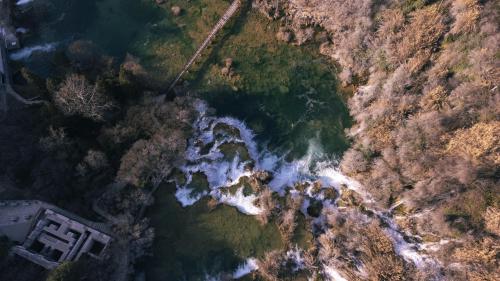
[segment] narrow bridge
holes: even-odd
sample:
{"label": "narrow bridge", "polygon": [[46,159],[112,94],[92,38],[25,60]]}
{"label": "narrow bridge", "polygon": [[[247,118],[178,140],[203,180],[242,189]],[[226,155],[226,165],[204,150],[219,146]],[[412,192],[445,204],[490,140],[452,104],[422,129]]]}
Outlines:
{"label": "narrow bridge", "polygon": [[182,70],[177,76],[173,82],[168,89],[165,95],[168,95],[169,92],[172,91],[175,86],[182,77],[189,69],[193,65],[196,60],[209,45],[215,36],[225,25],[237,11],[241,5],[241,0],[235,0],[229,7],[226,11],[222,17],[213,28],[209,34],[194,54],[186,64]]}

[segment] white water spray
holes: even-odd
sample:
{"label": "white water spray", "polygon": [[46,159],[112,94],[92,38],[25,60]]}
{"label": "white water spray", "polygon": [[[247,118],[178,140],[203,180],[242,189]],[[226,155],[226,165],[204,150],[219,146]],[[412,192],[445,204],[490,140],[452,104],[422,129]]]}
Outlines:
{"label": "white water spray", "polygon": [[53,51],[57,47],[58,43],[46,43],[48,44],[39,45],[28,47],[23,48],[11,54],[10,57],[12,60],[17,61],[26,59],[30,58],[33,54],[34,53],[39,52],[43,52],[45,53]]}
{"label": "white water spray", "polygon": [[[361,198],[364,204],[368,206],[373,205],[374,201],[371,195],[364,190],[360,183],[342,174],[338,168],[338,161],[332,160],[322,150],[318,142],[311,140],[306,155],[299,159],[290,162],[286,161],[284,156],[277,155],[263,148],[259,150],[252,131],[242,121],[228,117],[219,118],[207,115],[208,105],[199,100],[196,105],[200,117],[193,124],[195,131],[194,137],[190,140],[186,155],[188,163],[180,169],[186,176],[187,181],[184,185],[177,184],[177,191],[176,196],[183,206],[191,205],[205,196],[210,196],[219,202],[233,206],[243,213],[250,215],[258,215],[262,210],[254,204],[257,198],[254,194],[244,196],[243,187],[238,185],[241,179],[245,177],[251,177],[255,171],[263,170],[271,173],[273,177],[268,185],[274,191],[283,196],[290,192],[293,196],[304,195],[305,199],[301,210],[306,215],[310,200],[322,200],[325,208],[338,208],[335,203],[326,199],[322,193],[312,193],[312,183],[320,183],[323,189],[334,188],[340,195],[343,187],[355,191]],[[407,242],[403,233],[386,213],[386,210],[370,209],[377,217],[387,225],[385,232],[392,239],[397,254],[403,257],[406,261],[411,262],[418,268],[434,265],[434,261],[419,251],[423,249],[417,242]],[[227,160],[220,146],[230,143],[240,145],[247,150],[250,160],[244,160],[237,153],[232,160]],[[207,177],[209,191],[194,194],[189,185],[192,180],[192,174],[201,172]],[[348,281],[335,268],[328,264],[324,264],[322,270],[330,280],[341,281]],[[298,184],[306,184],[310,186],[302,192],[294,188]],[[236,192],[221,192],[232,186],[237,186]],[[324,216],[315,219],[318,225],[323,225]],[[297,254],[290,251],[290,255]],[[251,164],[253,168],[247,168]],[[360,272],[360,276],[365,273]]]}

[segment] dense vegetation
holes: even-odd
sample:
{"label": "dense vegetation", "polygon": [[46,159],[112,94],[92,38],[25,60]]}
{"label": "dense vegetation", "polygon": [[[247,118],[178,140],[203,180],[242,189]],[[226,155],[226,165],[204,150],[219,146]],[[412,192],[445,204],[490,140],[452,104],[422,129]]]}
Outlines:
{"label": "dense vegetation", "polygon": [[[4,183],[0,191],[3,199],[38,199],[50,202],[94,220],[102,220],[91,210],[101,210],[100,214],[112,222],[117,241],[111,250],[111,255],[125,259],[115,263],[115,258],[102,261],[87,260],[65,264],[49,275],[48,280],[102,280],[113,280],[128,272],[137,259],[147,253],[154,236],[147,219],[142,219],[143,210],[151,201],[148,191],[158,186],[176,164],[181,163],[194,116],[190,98],[177,98],[166,103],[150,94],[144,93],[144,89],[156,90],[148,85],[145,72],[137,61],[128,55],[121,64],[103,55],[92,43],[85,41],[75,41],[62,51],[54,55],[58,69],[50,78],[44,79],[25,68],[18,68],[15,75],[16,91],[25,96],[40,95],[46,102],[39,108],[29,108],[12,102],[9,113],[0,125],[3,132],[0,147],[2,179]],[[35,266],[28,266],[36,268],[29,274],[20,276],[18,280],[42,280],[46,272]],[[13,257],[2,263],[1,273],[9,276],[19,271],[18,267],[6,266],[16,262]]]}
{"label": "dense vegetation", "polygon": [[[51,202],[88,218],[98,220],[105,218],[112,222],[117,238],[110,257],[103,261],[83,259],[77,263],[66,263],[49,273],[19,258],[5,256],[9,242],[0,237],[0,271],[2,275],[19,280],[119,280],[136,268],[145,268],[153,280],[167,276],[179,279],[231,271],[245,256],[259,257],[259,271],[244,278],[256,280],[306,280],[309,276],[322,280],[317,268],[324,265],[334,267],[347,278],[356,280],[428,280],[433,277],[449,280],[494,280],[498,278],[500,222],[499,170],[500,134],[499,106],[500,60],[499,1],[459,0],[351,0],[255,0],[255,7],[274,22],[270,23],[253,13],[236,22],[234,36],[224,36],[229,48],[214,44],[216,51],[207,64],[195,66],[201,75],[187,76],[197,90],[214,104],[226,105],[226,113],[249,118],[248,122],[254,131],[282,143],[296,137],[304,144],[318,131],[332,133],[321,139],[335,139],[332,151],[342,151],[348,144],[339,131],[350,123],[332,90],[338,86],[327,63],[308,53],[316,49],[340,68],[339,77],[346,93],[353,89],[348,108],[356,124],[347,132],[353,144],[340,163],[343,172],[359,181],[381,209],[388,210],[400,228],[422,243],[435,243],[441,246],[427,253],[443,265],[442,273],[431,268],[420,270],[399,255],[383,221],[365,220],[372,215],[361,203],[356,193],[345,191],[337,203],[348,210],[323,214],[327,229],[315,232],[315,244],[311,245],[312,223],[298,212],[303,201],[277,197],[267,188],[261,192],[258,204],[267,210],[255,219],[207,199],[184,210],[173,197],[173,186],[164,183],[175,167],[185,163],[184,154],[196,114],[191,97],[181,96],[166,102],[158,96],[165,78],[174,75],[228,3],[199,0],[179,17],[147,27],[158,34],[147,38],[148,49],[138,52],[146,58],[145,63],[129,54],[111,58],[90,41],[75,40],[54,54],[50,78],[33,73],[21,63],[13,63],[16,91],[27,97],[37,96],[47,102],[35,108],[14,103],[0,126],[0,198],[35,198]],[[301,111],[318,97],[332,105],[310,113],[314,119],[291,133],[286,131],[302,121]],[[300,245],[304,267],[297,271],[287,252],[295,244]],[[142,219],[146,207],[153,203],[150,192],[164,186],[148,216],[157,228],[154,232],[148,219]],[[318,200],[306,209],[318,218],[322,205]],[[159,11],[135,3],[155,19],[161,18]],[[96,40],[105,40],[112,50],[125,48],[95,33]],[[207,180],[201,176],[191,183],[204,192]],[[120,2],[106,1],[99,9],[112,11]],[[46,10],[36,6],[31,12],[42,18]],[[302,49],[292,49],[284,43],[307,46]],[[150,253],[156,255],[153,261],[142,258]],[[141,30],[140,22],[134,22],[134,29]],[[366,276],[359,277],[360,263]],[[116,36],[128,38],[126,30]],[[181,5],[183,1],[169,1],[174,5]]]}
{"label": "dense vegetation", "polygon": [[[427,242],[446,238],[458,241],[442,248],[434,254],[444,263],[462,262],[464,267],[448,268],[451,280],[492,280],[498,277],[498,250],[491,245],[498,242],[499,186],[498,179],[500,137],[499,104],[500,61],[499,52],[499,1],[453,0],[434,1],[430,0],[356,1],[318,0],[314,1],[280,1],[285,12],[277,12],[276,1],[261,1],[263,11],[270,16],[288,18],[292,23],[285,27],[299,39],[306,28],[320,28],[327,31],[331,40],[321,46],[320,51],[338,62],[343,67],[339,77],[346,84],[356,85],[356,91],[349,103],[349,109],[357,124],[348,132],[353,140],[352,148],[345,153],[342,162],[343,171],[360,181],[381,206],[388,207],[398,205],[399,224],[412,233],[420,235]],[[401,270],[395,270],[390,280],[399,280],[396,273]],[[378,261],[367,263],[375,267]]]}

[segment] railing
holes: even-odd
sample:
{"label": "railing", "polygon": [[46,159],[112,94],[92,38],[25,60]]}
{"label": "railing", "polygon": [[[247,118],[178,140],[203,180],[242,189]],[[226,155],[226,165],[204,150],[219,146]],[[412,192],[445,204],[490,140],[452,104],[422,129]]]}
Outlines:
{"label": "railing", "polygon": [[208,46],[217,33],[218,33],[231,18],[237,11],[241,5],[241,0],[235,0],[229,7],[226,11],[222,17],[217,23],[203,42],[191,58],[185,65],[182,70],[177,76],[170,86],[165,94],[166,95],[175,87],[178,82],[194,63],[196,60]]}

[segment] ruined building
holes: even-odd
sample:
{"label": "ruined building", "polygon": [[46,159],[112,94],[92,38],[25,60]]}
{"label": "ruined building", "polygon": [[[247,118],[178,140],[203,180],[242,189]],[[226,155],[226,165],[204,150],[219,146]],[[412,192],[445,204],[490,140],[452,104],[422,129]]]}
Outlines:
{"label": "ruined building", "polygon": [[112,238],[106,225],[88,221],[52,205],[38,201],[8,201],[0,201],[0,235],[4,235],[20,244],[13,247],[12,252],[48,269],[53,269],[61,263],[67,261],[77,261],[83,254],[99,259],[103,258]]}

